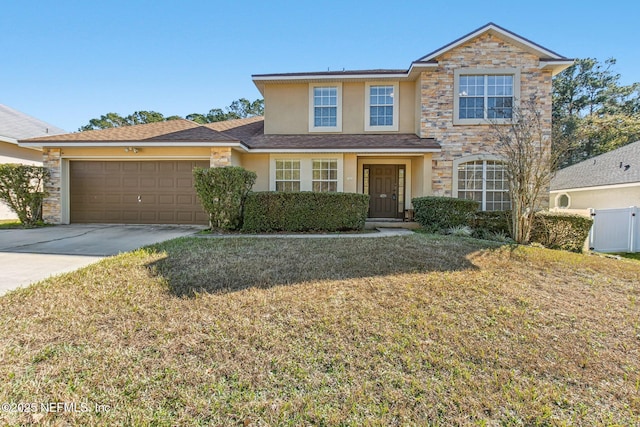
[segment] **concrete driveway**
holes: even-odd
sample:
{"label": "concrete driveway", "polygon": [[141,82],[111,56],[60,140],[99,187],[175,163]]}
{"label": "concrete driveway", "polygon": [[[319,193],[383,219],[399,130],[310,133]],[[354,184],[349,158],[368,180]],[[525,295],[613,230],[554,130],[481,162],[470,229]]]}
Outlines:
{"label": "concrete driveway", "polygon": [[191,235],[205,228],[200,226],[86,224],[74,224],[23,230],[22,229],[0,230],[0,295],[17,288],[51,276],[75,270],[95,262],[105,257],[132,250],[147,245],[179,237]]}

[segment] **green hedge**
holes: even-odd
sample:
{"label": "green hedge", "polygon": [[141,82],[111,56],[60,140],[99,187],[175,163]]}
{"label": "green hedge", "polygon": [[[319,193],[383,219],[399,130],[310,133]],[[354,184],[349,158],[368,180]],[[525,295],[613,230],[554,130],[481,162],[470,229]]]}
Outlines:
{"label": "green hedge", "polygon": [[249,194],[245,202],[244,213],[243,232],[260,232],[289,231],[293,232],[322,231],[330,232],[335,231],[360,230],[364,228],[369,206],[369,196],[364,194],[346,193],[293,192],[255,192]]}
{"label": "green hedge", "polygon": [[18,217],[24,227],[30,227],[35,226],[42,222],[42,205],[47,193],[44,188],[50,180],[50,173],[48,169],[44,167],[19,164],[0,164],[0,202],[4,202]]}
{"label": "green hedge", "polygon": [[244,202],[256,179],[256,173],[239,167],[229,166],[214,168],[201,168],[197,167],[193,169],[195,191],[204,209],[209,214],[210,227],[232,230],[241,228]]}
{"label": "green hedge", "polygon": [[593,222],[591,218],[570,214],[566,214],[551,212],[538,212],[535,216],[531,236],[531,242],[539,243],[548,248],[565,250],[575,252],[582,252],[586,238],[587,238]]}
{"label": "green hedge", "polygon": [[477,211],[479,207],[479,203],[475,201],[446,197],[427,196],[412,199],[414,210],[414,219],[424,228],[430,231],[439,231],[463,225],[469,225],[473,216]]}
{"label": "green hedge", "polygon": [[511,218],[511,210],[505,211],[479,211],[474,213],[471,217],[468,225],[475,230],[483,230],[492,233],[502,233],[509,234]]}

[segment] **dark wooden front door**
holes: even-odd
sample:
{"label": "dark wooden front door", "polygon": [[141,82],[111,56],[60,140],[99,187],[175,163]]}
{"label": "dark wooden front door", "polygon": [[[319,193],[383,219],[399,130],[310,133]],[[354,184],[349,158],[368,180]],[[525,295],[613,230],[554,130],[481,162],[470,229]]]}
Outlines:
{"label": "dark wooden front door", "polygon": [[395,218],[399,216],[398,207],[398,191],[399,175],[398,171],[401,166],[397,165],[384,165],[370,165],[366,166],[369,170],[369,185],[370,205],[369,216],[372,218]]}

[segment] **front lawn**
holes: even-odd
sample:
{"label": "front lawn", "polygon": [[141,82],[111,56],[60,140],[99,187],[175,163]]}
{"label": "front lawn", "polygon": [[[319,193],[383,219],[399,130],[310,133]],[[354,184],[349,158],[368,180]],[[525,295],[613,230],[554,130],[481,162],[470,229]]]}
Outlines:
{"label": "front lawn", "polygon": [[[0,297],[0,401],[9,403],[0,413],[1,424],[31,423],[85,425],[438,425],[632,425],[640,423],[640,266],[637,262],[525,247],[497,247],[476,239],[423,235],[389,238],[313,239],[185,238],[110,258],[95,265]],[[34,403],[37,411],[17,412],[19,403]]]}

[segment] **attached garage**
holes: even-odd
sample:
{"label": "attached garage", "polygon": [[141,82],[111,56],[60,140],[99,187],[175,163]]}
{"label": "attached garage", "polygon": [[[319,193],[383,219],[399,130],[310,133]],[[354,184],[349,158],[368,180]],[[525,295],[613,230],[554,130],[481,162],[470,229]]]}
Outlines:
{"label": "attached garage", "polygon": [[70,222],[75,223],[170,224],[208,224],[208,219],[194,191],[192,171],[194,167],[209,167],[209,161],[98,161],[70,160],[69,165],[69,203]]}

